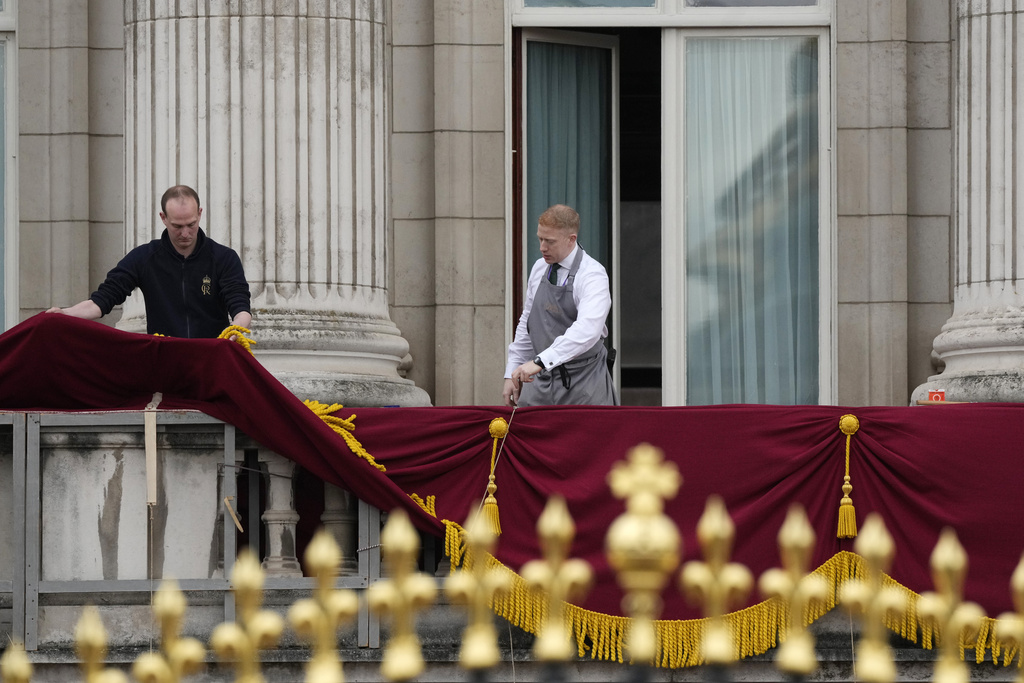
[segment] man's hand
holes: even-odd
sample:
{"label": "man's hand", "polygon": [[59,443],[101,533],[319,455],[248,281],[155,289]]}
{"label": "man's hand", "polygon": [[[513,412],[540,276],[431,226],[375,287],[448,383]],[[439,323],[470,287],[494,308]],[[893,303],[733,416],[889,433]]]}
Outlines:
{"label": "man's hand", "polygon": [[507,407],[515,407],[518,402],[521,385],[515,380],[507,378],[504,381],[503,395],[504,403]]}
{"label": "man's hand", "polygon": [[532,382],[534,380],[534,376],[542,371],[541,367],[532,360],[521,365],[514,370],[512,374],[512,379],[522,383]]}
{"label": "man's hand", "polygon": [[[231,320],[231,324],[237,326],[249,329],[251,328],[251,323],[252,317],[250,313],[246,311],[241,311]],[[227,338],[231,341],[236,341],[238,334],[233,334]]]}
{"label": "man's hand", "polygon": [[46,313],[60,313],[74,317],[90,320],[95,320],[102,317],[102,313],[98,305],[91,300],[86,300],[68,308],[53,307],[47,310]]}

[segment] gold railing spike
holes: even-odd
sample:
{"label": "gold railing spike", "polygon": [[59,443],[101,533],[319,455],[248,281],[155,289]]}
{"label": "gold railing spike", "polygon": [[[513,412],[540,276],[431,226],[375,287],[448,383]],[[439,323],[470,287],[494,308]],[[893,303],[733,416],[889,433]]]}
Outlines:
{"label": "gold railing spike", "polygon": [[288,621],[299,636],[313,645],[313,653],[306,667],[306,683],[343,683],[344,679],[342,663],[337,648],[337,631],[341,625],[355,616],[358,611],[358,597],[354,591],[336,589],[334,585],[339,573],[342,560],[342,553],[337,543],[330,533],[322,529],[312,539],[304,554],[306,565],[318,582],[313,597],[299,600],[292,605],[288,612]]}
{"label": "gold railing spike", "polygon": [[187,604],[184,594],[180,590],[176,582],[168,579],[163,581],[154,597],[152,609],[161,633],[161,653],[152,652],[141,654],[132,666],[132,676],[142,683],[178,683],[183,677],[201,670],[205,662],[205,649],[199,641],[193,638],[181,638],[180,634]]}
{"label": "gold railing spike", "polygon": [[494,551],[497,539],[494,529],[482,512],[474,512],[466,522],[464,537],[467,546],[462,569],[449,576],[445,583],[445,590],[452,603],[466,606],[468,614],[468,623],[463,635],[459,658],[460,664],[469,671],[481,671],[495,666],[501,658],[491,605],[494,598],[509,593],[512,578],[505,572],[488,565],[487,559]]}
{"label": "gold railing spike", "polygon": [[855,672],[858,678],[866,683],[892,683],[896,676],[896,670],[891,649],[887,639],[886,624],[901,619],[907,610],[906,597],[895,587],[883,587],[883,574],[888,570],[895,552],[894,543],[880,515],[871,512],[867,518],[854,544],[854,551],[865,560],[867,579],[851,579],[840,588],[840,601],[848,610],[862,617],[862,630],[856,653]]}
{"label": "gold railing spike", "polygon": [[392,634],[382,657],[381,672],[386,679],[393,681],[407,681],[419,675],[425,666],[418,637],[414,629],[415,613],[433,603],[436,595],[436,584],[432,577],[416,571],[420,543],[419,536],[404,512],[399,509],[391,512],[381,534],[382,555],[389,569],[391,578],[374,583],[367,591],[368,605],[375,613],[392,617]]}
{"label": "gold railing spike", "polygon": [[963,588],[967,571],[967,556],[953,528],[945,527],[929,559],[936,591],[923,593],[918,600],[917,611],[922,623],[931,625],[939,635],[940,645],[940,655],[935,666],[934,683],[969,683],[970,671],[960,657],[960,646],[962,638],[972,643],[976,640],[985,616],[983,610],[976,603],[963,601]]}
{"label": "gold railing spike", "polygon": [[535,659],[542,662],[564,662],[572,658],[574,654],[568,626],[565,619],[566,601],[580,599],[585,595],[593,580],[593,571],[588,563],[580,559],[568,559],[575,533],[575,525],[564,498],[555,494],[549,500],[537,523],[537,530],[544,559],[531,561],[522,567],[521,575],[531,590],[542,592],[546,595],[546,616],[534,643],[533,650]]}
{"label": "gold railing spike", "polygon": [[759,581],[760,592],[766,597],[778,599],[785,605],[788,613],[788,622],[784,641],[779,645],[776,660],[780,669],[794,676],[808,676],[816,670],[818,663],[814,648],[814,638],[806,628],[808,608],[825,604],[828,591],[828,583],[824,578],[808,572],[815,544],[815,533],[802,506],[794,503],[777,535],[783,569],[771,569],[763,573]]}
{"label": "gold railing spike", "polygon": [[753,581],[750,571],[744,565],[729,562],[735,529],[721,498],[713,495],[708,498],[705,510],[697,524],[697,537],[705,561],[690,561],[685,564],[680,576],[682,590],[691,601],[703,605],[704,616],[708,619],[703,641],[704,662],[713,665],[723,665],[738,659],[738,647],[723,616],[731,606],[742,602],[750,591]]}
{"label": "gold railing spike", "polygon": [[238,618],[237,622],[225,622],[217,626],[211,634],[210,647],[221,660],[234,666],[237,682],[242,683],[262,683],[264,679],[261,672],[259,650],[275,647],[283,631],[284,623],[280,614],[267,610],[262,610],[264,573],[259,561],[250,549],[245,549],[237,558],[231,576],[232,589],[235,595]]}
{"label": "gold railing spike", "polygon": [[1016,648],[1018,655],[1018,675],[1015,679],[1016,683],[1024,683],[1024,661],[1020,658],[1024,657],[1024,554],[1020,560],[1011,576],[1010,585],[1015,612],[1008,612],[1000,615],[996,623],[995,634],[997,638]]}
{"label": "gold railing spike", "polygon": [[676,495],[682,481],[674,462],[663,462],[663,451],[648,444],[640,444],[629,451],[626,462],[616,462],[608,476],[608,482],[615,497],[626,500],[626,511],[614,520],[606,536],[606,555],[624,592],[623,610],[632,620],[624,642],[631,658],[635,664],[652,664],[658,648],[654,623],[662,609],[661,593],[670,576],[678,566],[682,549],[682,541],[675,523],[663,513],[664,501]]}
{"label": "gold railing spike", "polygon": [[0,660],[0,678],[6,683],[29,683],[32,673],[33,667],[21,643],[14,641],[9,644]]}
{"label": "gold railing spike", "polygon": [[127,683],[128,677],[124,672],[118,669],[103,667],[107,651],[107,635],[97,608],[91,605],[86,605],[75,628],[75,649],[81,661],[81,666],[85,683]]}

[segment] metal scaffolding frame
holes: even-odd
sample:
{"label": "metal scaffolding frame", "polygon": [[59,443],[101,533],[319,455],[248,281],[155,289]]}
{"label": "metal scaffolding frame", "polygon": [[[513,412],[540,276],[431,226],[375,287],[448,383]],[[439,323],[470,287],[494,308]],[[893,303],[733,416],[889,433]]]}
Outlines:
{"label": "metal scaffolding frame", "polygon": [[[45,595],[94,593],[98,595],[122,593],[153,593],[162,579],[42,580],[42,435],[44,431],[71,432],[82,428],[140,432],[144,430],[144,413],[140,411],[76,413],[22,412],[0,412],[0,432],[11,429],[13,449],[13,510],[15,557],[13,578],[0,577],[0,594],[12,594],[12,635],[24,643],[26,650],[38,650],[40,597]],[[360,500],[358,506],[358,570],[356,574],[339,577],[335,587],[363,591],[381,575],[380,548],[381,512]],[[220,427],[223,431],[223,466],[225,472],[235,471],[238,448],[235,427],[196,411],[161,411],[157,410],[157,430]],[[235,619],[235,602],[228,578],[181,579],[177,582],[182,591],[220,592],[223,597],[224,621]],[[374,648],[380,647],[380,622],[377,616],[369,612],[365,600],[361,600],[357,623],[357,645]],[[223,520],[224,577],[230,577],[237,552],[235,526],[225,509],[221,508]],[[316,584],[315,578],[269,578],[265,580],[264,590],[312,590]],[[226,475],[223,479],[223,496],[237,496],[236,477]],[[250,479],[262,475],[250,472]]]}

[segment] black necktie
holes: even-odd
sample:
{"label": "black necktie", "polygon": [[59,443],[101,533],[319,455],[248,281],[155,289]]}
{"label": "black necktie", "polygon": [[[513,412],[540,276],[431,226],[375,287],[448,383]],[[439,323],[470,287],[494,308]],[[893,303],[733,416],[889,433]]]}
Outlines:
{"label": "black necktie", "polygon": [[557,286],[558,284],[558,274],[559,264],[554,264],[549,268],[548,280],[550,283]]}

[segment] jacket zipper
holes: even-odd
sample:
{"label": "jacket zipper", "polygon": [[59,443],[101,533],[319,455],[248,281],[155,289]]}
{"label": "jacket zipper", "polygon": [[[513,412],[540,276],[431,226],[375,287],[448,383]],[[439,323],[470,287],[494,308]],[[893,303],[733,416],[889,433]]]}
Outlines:
{"label": "jacket zipper", "polygon": [[181,284],[183,307],[183,311],[186,327],[186,337],[191,339],[190,322],[187,304],[186,291],[186,280],[185,276],[186,266],[186,261],[183,259],[182,264]]}

